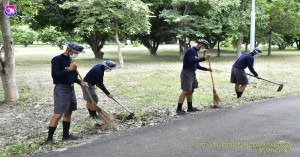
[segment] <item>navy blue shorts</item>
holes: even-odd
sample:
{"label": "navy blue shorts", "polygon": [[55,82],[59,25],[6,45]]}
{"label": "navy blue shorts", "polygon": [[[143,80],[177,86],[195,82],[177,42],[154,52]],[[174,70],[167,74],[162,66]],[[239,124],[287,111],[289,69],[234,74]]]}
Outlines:
{"label": "navy blue shorts", "polygon": [[[97,103],[99,101],[98,98],[96,91],[96,89],[94,85],[88,83],[89,87],[88,89],[91,95],[91,96],[95,103]],[[89,94],[87,93],[85,88],[83,87],[81,87],[82,89],[84,101],[85,100],[89,102],[93,102],[89,99],[91,98],[87,95]]]}
{"label": "navy blue shorts", "polygon": [[235,68],[233,67],[231,71],[231,83],[240,84],[238,85],[243,85],[248,84],[248,81],[247,76],[244,70],[242,69]]}
{"label": "navy blue shorts", "polygon": [[77,103],[74,89],[74,85],[62,84],[55,84],[54,91],[54,113],[57,114],[62,114],[69,113],[73,111],[77,110]]}
{"label": "navy blue shorts", "polygon": [[198,82],[196,78],[196,74],[195,71],[184,69],[181,72],[180,79],[181,77],[181,89],[184,91],[190,91],[194,89],[198,88]]}

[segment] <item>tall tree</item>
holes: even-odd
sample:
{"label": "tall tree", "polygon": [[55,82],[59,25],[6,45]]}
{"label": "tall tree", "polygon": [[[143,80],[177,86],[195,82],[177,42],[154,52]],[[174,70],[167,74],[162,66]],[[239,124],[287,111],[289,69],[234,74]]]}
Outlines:
{"label": "tall tree", "polygon": [[[218,45],[218,56],[220,56],[220,42],[224,40],[228,37],[227,29],[231,27],[232,26],[230,26],[232,18],[231,16],[232,12],[235,8],[236,2],[234,1],[226,1],[210,0],[209,3],[211,7],[208,12],[208,16],[206,16],[203,23],[203,27],[207,29],[206,34],[206,36],[209,36],[211,40],[216,40],[216,41]],[[211,48],[213,48],[214,44],[211,44]]]}
{"label": "tall tree", "polygon": [[160,16],[166,19],[164,20],[174,26],[171,30],[176,35],[179,40],[179,50],[181,58],[183,57],[185,52],[186,52],[187,48],[191,46],[191,41],[196,39],[197,38],[205,36],[205,32],[203,32],[204,29],[201,24],[204,16],[205,16],[209,8],[207,2],[208,1],[190,0],[172,0],[172,9],[166,9],[162,11]]}
{"label": "tall tree", "polygon": [[[6,0],[0,0],[0,15],[1,27],[3,43],[4,43],[1,49],[0,54],[0,77],[2,81],[2,85],[4,90],[4,102],[9,103],[18,100],[19,96],[15,76],[15,63],[14,48],[14,44],[11,31],[11,19],[14,24],[22,23],[22,21],[26,20],[26,15],[33,15],[38,7],[40,7],[40,4],[41,0],[34,0],[30,1],[24,0],[17,0],[19,1],[13,0],[12,1]],[[11,1],[11,4],[16,4],[18,8],[18,15],[12,18],[10,18],[4,15],[4,7],[9,4],[10,4]]]}
{"label": "tall tree", "polygon": [[[59,6],[63,5],[66,0],[44,0],[43,4],[44,8],[39,9],[37,16],[36,14],[31,21],[31,27],[37,30],[40,30],[50,26],[57,26],[57,28],[60,32],[64,32],[68,34],[68,37],[73,37],[75,33],[79,35],[90,45],[95,57],[95,58],[99,58],[102,59],[104,55],[105,54],[101,51],[105,43],[108,38],[108,36],[107,32],[103,31],[98,31],[103,29],[95,29],[87,31],[82,31],[74,30],[77,26],[78,28],[80,23],[76,22],[76,17],[78,10],[78,6],[71,5],[67,8],[65,7],[63,8]],[[94,27],[103,28],[100,26],[96,26]],[[86,27],[91,27],[87,25],[86,25]],[[75,1],[73,4],[76,3]],[[89,17],[87,20],[90,19]],[[94,25],[95,23],[91,24]],[[98,11],[93,11],[96,12]]]}
{"label": "tall tree", "polygon": [[85,32],[92,33],[96,31],[109,34],[113,34],[116,42],[118,46],[118,51],[119,61],[122,69],[124,66],[123,56],[121,50],[120,34],[127,34],[132,35],[136,34],[149,33],[150,29],[149,16],[150,12],[148,6],[144,3],[139,0],[89,0],[91,1],[86,1],[72,2],[66,3],[62,6],[65,8],[77,7],[76,22],[80,24],[75,28],[76,32]]}
{"label": "tall tree", "polygon": [[[1,78],[4,91],[4,102],[8,103],[10,102],[17,101],[19,97],[17,86],[15,78],[15,62],[14,49],[14,45],[12,36],[11,32],[10,21],[9,17],[4,15],[5,6],[9,4],[9,0],[3,0],[0,4],[0,12],[1,28],[3,40],[3,44],[4,42],[3,48],[1,48],[0,57],[0,76]],[[1,54],[4,53],[4,55]]]}
{"label": "tall tree", "polygon": [[239,13],[237,14],[238,20],[238,33],[236,37],[237,52],[236,55],[238,58],[241,55],[242,49],[243,40],[245,32],[249,32],[246,30],[249,30],[249,27],[247,27],[247,22],[245,20],[246,18],[248,22],[250,18],[249,17],[250,13],[249,11],[250,9],[247,10],[247,6],[250,6],[250,1],[248,0],[241,0],[240,2],[239,9]]}
{"label": "tall tree", "polygon": [[269,17],[268,22],[268,26],[266,32],[268,36],[268,54],[270,57],[271,53],[271,46],[273,42],[273,38],[276,37],[280,37],[282,42],[284,39],[282,38],[286,35],[296,34],[299,33],[300,29],[300,16],[299,14],[300,4],[298,1],[290,0],[268,0],[270,1],[266,2],[265,7],[266,12]]}
{"label": "tall tree", "polygon": [[172,36],[172,34],[169,30],[172,26],[166,22],[163,18],[159,16],[161,12],[162,11],[171,7],[171,0],[143,0],[143,2],[148,3],[149,3],[149,7],[152,13],[152,15],[150,19],[151,27],[150,34],[143,34],[136,36],[149,51],[150,55],[156,56],[157,54],[157,50],[160,44],[163,40],[166,40]]}

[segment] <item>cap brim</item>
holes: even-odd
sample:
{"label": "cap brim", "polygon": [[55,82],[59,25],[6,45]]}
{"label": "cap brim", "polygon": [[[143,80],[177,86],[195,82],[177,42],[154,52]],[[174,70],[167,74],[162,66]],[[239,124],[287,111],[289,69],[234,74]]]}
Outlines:
{"label": "cap brim", "polygon": [[206,49],[210,49],[209,45],[207,48],[206,44],[205,44],[202,42],[198,42],[196,41],[197,44],[203,44],[204,45]]}
{"label": "cap brim", "polygon": [[111,70],[113,70],[117,68],[115,67],[110,67],[108,66],[104,63],[102,63],[105,67]]}
{"label": "cap brim", "polygon": [[64,45],[70,48],[73,52],[78,54],[81,53],[85,54],[85,51],[83,49],[82,51],[78,51],[69,46],[70,42],[66,42]]}
{"label": "cap brim", "polygon": [[73,52],[79,54],[79,53],[83,53],[84,55],[85,51],[84,50],[80,51],[76,51],[75,49],[71,48],[70,48]]}

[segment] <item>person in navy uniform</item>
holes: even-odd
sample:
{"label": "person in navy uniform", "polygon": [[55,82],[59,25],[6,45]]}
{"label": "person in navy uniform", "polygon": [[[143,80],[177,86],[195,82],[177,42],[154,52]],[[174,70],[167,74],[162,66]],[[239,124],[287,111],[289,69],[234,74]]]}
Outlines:
{"label": "person in navy uniform", "polygon": [[[97,95],[95,86],[96,86],[102,90],[107,96],[108,98],[112,98],[113,96],[107,89],[104,84],[103,82],[104,72],[108,72],[116,68],[116,63],[112,61],[104,61],[100,64],[98,64],[93,67],[90,70],[86,75],[84,78],[84,81],[88,84],[89,88],[88,89],[95,103],[97,104],[99,100]],[[96,105],[93,105],[84,87],[82,87],[83,97],[85,101],[86,99],[86,106],[89,112],[91,118],[98,118],[98,116],[96,112]]]}
{"label": "person in navy uniform", "polygon": [[198,58],[198,51],[203,52],[207,50],[205,49],[209,49],[209,44],[206,40],[202,39],[200,39],[196,41],[197,45],[188,49],[185,54],[184,56],[183,63],[183,68],[181,72],[180,79],[181,77],[181,86],[182,92],[179,97],[178,104],[176,111],[177,114],[184,114],[186,113],[182,108],[183,103],[186,98],[187,100],[188,107],[187,112],[191,112],[200,111],[200,109],[193,107],[192,102],[193,97],[194,89],[198,88],[198,82],[196,78],[196,71],[197,69],[205,71],[212,71],[212,69],[200,66],[199,62],[205,61],[206,60],[210,58],[210,55],[208,54],[201,58]]}
{"label": "person in navy uniform", "polygon": [[73,42],[66,43],[67,48],[64,53],[60,55],[54,57],[51,62],[51,74],[53,79],[54,87],[54,113],[50,122],[49,127],[48,136],[47,140],[42,144],[45,146],[53,144],[53,136],[58,125],[58,121],[62,118],[63,131],[63,135],[62,140],[75,140],[79,138],[69,134],[70,125],[71,121],[71,116],[73,111],[77,110],[77,103],[74,88],[74,83],[78,84],[85,87],[89,87],[85,83],[80,81],[76,72],[77,66],[76,62],[72,62],[72,59],[76,58],[79,53],[85,53],[84,48],[80,44]]}
{"label": "person in navy uniform", "polygon": [[245,53],[240,56],[235,62],[232,67],[231,74],[231,83],[234,83],[235,85],[235,89],[237,97],[238,98],[240,98],[245,90],[248,83],[247,75],[246,74],[244,69],[248,68],[254,76],[258,79],[260,79],[259,75],[257,73],[254,69],[254,56],[259,56],[262,54],[262,50],[258,47],[257,47],[250,53]]}

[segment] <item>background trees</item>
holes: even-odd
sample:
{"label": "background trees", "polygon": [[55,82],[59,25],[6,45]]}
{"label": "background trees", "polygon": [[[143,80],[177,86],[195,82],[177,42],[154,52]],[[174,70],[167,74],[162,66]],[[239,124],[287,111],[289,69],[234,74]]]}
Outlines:
{"label": "background trees", "polygon": [[[35,16],[33,22],[33,28],[43,28],[51,24],[56,26],[60,31],[67,32],[69,36],[77,33],[91,46],[96,58],[103,58],[104,53],[101,50],[105,44],[105,40],[111,40],[116,37],[116,29],[120,40],[130,39],[139,39],[144,46],[148,49],[150,54],[155,56],[160,43],[173,37],[177,38],[179,42],[179,51],[181,56],[196,38],[205,38],[210,42],[212,49],[217,43],[219,55],[220,53],[220,42],[230,38],[234,40],[233,44],[237,49],[237,57],[242,51],[242,44],[245,44],[245,50],[248,50],[250,22],[251,0],[210,0],[206,1],[202,0],[160,0],[126,1],[120,0],[108,1],[104,0],[80,1],[72,1],[67,4],[65,0],[45,0],[44,4],[44,8],[39,10],[39,14]],[[287,45],[291,45],[297,43],[299,28],[299,2],[292,0],[271,0],[267,1],[261,0],[256,0],[256,45],[267,43],[270,45],[278,45],[279,49],[284,49]],[[146,19],[147,28],[151,24],[151,29],[142,34],[133,36],[135,34],[141,33],[139,28],[130,26]],[[142,12],[138,13],[133,8],[144,8],[148,6],[150,11],[146,9]],[[136,16],[129,18],[123,14],[131,15],[134,11]],[[127,25],[123,23],[129,20],[136,21]],[[131,4],[130,11],[126,10],[127,4]],[[118,18],[118,24],[114,23]],[[129,31],[129,27],[134,28]],[[64,8],[59,6],[63,4]]]}
{"label": "background trees", "polygon": [[265,31],[268,37],[268,55],[271,55],[271,45],[276,43],[279,47],[279,49],[284,49],[287,45],[291,45],[293,42],[292,41],[296,39],[296,33],[297,35],[300,31],[299,27],[300,29],[299,23],[300,25],[299,15],[300,3],[293,0],[269,0],[264,4],[266,13],[268,15],[267,28]]}
{"label": "background trees", "polygon": [[122,68],[124,67],[123,57],[121,51],[120,34],[128,35],[143,34],[148,34],[150,30],[150,26],[149,19],[150,12],[146,4],[138,0],[94,0],[90,1],[86,1],[74,2],[65,3],[63,7],[68,9],[71,8],[77,8],[75,12],[77,13],[75,22],[79,23],[75,28],[75,32],[82,34],[95,34],[97,31],[100,34],[107,34],[108,37],[114,35],[115,40],[118,46],[118,51],[119,61]]}
{"label": "background trees", "polygon": [[[1,15],[1,28],[2,32],[1,36],[3,45],[1,53],[0,63],[0,75],[5,89],[9,88],[10,90],[5,90],[6,101],[15,101],[18,97],[17,90],[14,78],[14,58],[13,45],[16,43],[26,46],[36,40],[57,45],[61,48],[63,43],[70,40],[75,41],[85,42],[89,44],[96,58],[102,59],[104,54],[102,50],[107,40],[115,40],[118,46],[120,67],[124,67],[123,58],[121,51],[121,41],[128,39],[138,39],[149,51],[151,55],[156,56],[159,45],[170,38],[176,38],[179,42],[179,53],[181,57],[188,47],[192,46],[194,40],[200,38],[204,38],[209,41],[212,48],[218,45],[218,55],[221,55],[220,43],[224,42],[228,45],[230,40],[234,41],[232,45],[237,48],[236,53],[238,57],[242,53],[243,43],[246,51],[248,50],[250,22],[250,4],[251,0],[145,0],[91,0],[87,1],[75,0],[70,1],[64,0],[21,0],[15,1],[13,0],[9,3],[18,5],[18,16],[11,18]],[[271,46],[277,45],[279,49],[284,49],[288,46],[295,46],[300,49],[300,21],[299,14],[300,2],[293,0],[256,0],[256,46],[260,46],[264,44],[268,44],[268,55],[271,55]],[[7,0],[0,0],[2,12],[5,5],[10,2]],[[11,23],[13,27],[9,27]]]}
{"label": "background trees", "polygon": [[38,37],[38,33],[33,30],[27,25],[20,25],[18,26],[13,26],[12,28],[13,36],[15,43],[19,44],[23,44],[26,48],[29,44],[31,44],[39,39],[36,38]]}
{"label": "background trees", "polygon": [[5,6],[9,4],[17,4],[20,8],[24,8],[18,12],[19,16],[16,18],[11,18],[13,19],[12,23],[16,25],[22,22],[22,20],[26,21],[28,19],[26,15],[33,14],[34,14],[35,10],[39,7],[39,0],[28,1],[24,0],[13,1],[5,0],[0,0],[0,12],[1,12],[0,16],[1,28],[3,43],[3,47],[1,48],[0,55],[0,76],[2,83],[2,84],[4,91],[4,101],[5,103],[9,103],[18,100],[19,96],[15,78],[15,65],[14,46],[14,42],[12,37],[11,26],[11,19],[3,14]]}
{"label": "background trees", "polygon": [[63,44],[68,41],[67,38],[69,39],[67,33],[63,32],[60,32],[58,28],[54,26],[49,26],[39,31],[38,39],[43,42],[46,43],[48,42],[53,45],[57,45],[62,51],[63,48]]}
{"label": "background trees", "polygon": [[150,55],[156,56],[157,54],[157,50],[161,42],[168,40],[170,40],[173,36],[173,39],[176,35],[172,33],[172,31],[168,30],[173,26],[166,22],[164,18],[160,17],[161,12],[166,9],[170,9],[171,5],[171,1],[169,0],[143,0],[144,3],[146,3],[150,4],[149,7],[152,13],[150,19],[151,29],[149,34],[140,34],[136,36],[149,51]]}

